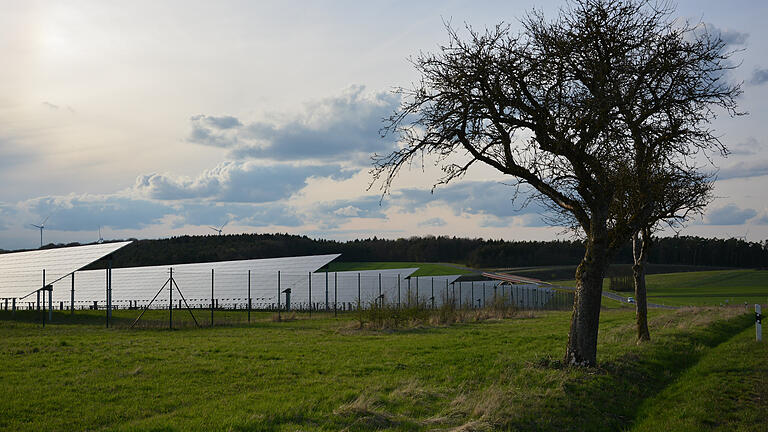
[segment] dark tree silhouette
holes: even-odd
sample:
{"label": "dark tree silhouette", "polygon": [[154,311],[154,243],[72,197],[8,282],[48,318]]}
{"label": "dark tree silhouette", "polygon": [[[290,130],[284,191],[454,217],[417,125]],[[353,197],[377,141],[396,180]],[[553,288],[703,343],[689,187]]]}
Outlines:
{"label": "dark tree silhouette", "polygon": [[[522,32],[516,35],[504,23],[481,32],[469,28],[466,40],[449,27],[450,42],[436,53],[421,53],[413,62],[422,79],[411,89],[399,89],[404,101],[383,131],[399,136],[403,147],[387,155],[374,157],[373,179],[386,193],[402,168],[427,155],[436,157],[444,173],[435,186],[460,178],[474,165],[486,165],[506,175],[515,186],[530,185],[535,199],[548,206],[554,215],[552,222],[572,228],[583,236],[585,251],[576,272],[577,286],[565,360],[568,365],[595,365],[603,277],[613,255],[648,222],[646,217],[626,207],[627,199],[633,197],[640,178],[636,173],[667,157],[673,166],[691,166],[689,160],[703,154],[727,152],[708,127],[717,106],[735,114],[735,98],[741,90],[724,82],[723,72],[730,68],[722,40],[688,25],[671,21],[672,8],[640,0],[575,0],[568,3],[555,21],[547,21],[540,12],[529,13],[522,21]],[[668,138],[667,133],[681,134],[679,138]],[[664,197],[647,196],[653,202]],[[633,98],[645,98],[640,105]]]}

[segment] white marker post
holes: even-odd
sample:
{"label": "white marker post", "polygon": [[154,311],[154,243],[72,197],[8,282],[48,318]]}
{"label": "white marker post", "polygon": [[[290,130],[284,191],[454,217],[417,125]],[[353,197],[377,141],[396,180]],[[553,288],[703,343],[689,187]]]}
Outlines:
{"label": "white marker post", "polygon": [[756,339],[758,342],[762,340],[762,327],[761,322],[762,318],[761,311],[761,305],[759,304],[755,304],[755,308],[756,328]]}

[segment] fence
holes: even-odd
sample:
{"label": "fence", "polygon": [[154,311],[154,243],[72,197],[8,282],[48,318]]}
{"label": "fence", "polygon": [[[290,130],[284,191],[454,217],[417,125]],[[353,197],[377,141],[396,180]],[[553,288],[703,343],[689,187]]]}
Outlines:
{"label": "fence", "polygon": [[[409,276],[418,269],[400,269],[353,272],[309,272],[303,273],[276,271],[190,271],[154,268],[150,269],[130,268],[78,272],[55,283],[46,307],[62,310],[107,310],[108,322],[113,310],[166,309],[191,309],[217,311],[285,311],[312,312],[322,311],[340,313],[385,304],[400,307],[438,308],[449,303],[458,308],[483,308],[500,300],[521,310],[541,310],[571,308],[574,294],[534,285],[508,285],[495,281],[457,281],[458,276],[437,276],[417,277]],[[16,309],[40,309],[40,303],[33,300],[15,304]],[[6,299],[5,310],[11,310],[14,305]]]}

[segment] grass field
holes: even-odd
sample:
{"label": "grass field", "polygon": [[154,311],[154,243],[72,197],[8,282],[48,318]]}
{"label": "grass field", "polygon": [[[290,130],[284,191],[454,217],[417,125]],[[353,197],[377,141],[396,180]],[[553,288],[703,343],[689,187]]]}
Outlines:
{"label": "grass field", "polygon": [[410,268],[418,267],[420,269],[412,275],[416,276],[429,276],[456,275],[472,273],[471,269],[462,268],[460,265],[451,265],[439,263],[409,262],[333,262],[328,265],[328,271],[332,272],[351,271],[357,271],[387,269]]}
{"label": "grass field", "polygon": [[[267,313],[254,314],[252,325],[178,330],[148,330],[104,329],[98,312],[81,312],[74,324],[65,324],[67,316],[54,316],[59,323],[43,329],[31,322],[0,320],[0,383],[4,393],[0,401],[0,430],[223,430],[252,431],[341,430],[548,430],[654,430],[652,421],[670,410],[669,401],[684,404],[689,385],[700,381],[696,378],[744,356],[726,347],[751,348],[749,362],[723,379],[748,377],[738,388],[751,389],[757,372],[768,368],[768,352],[763,345],[753,349],[747,338],[753,319],[736,308],[712,308],[699,310],[651,311],[652,342],[638,347],[634,342],[631,309],[604,309],[601,316],[599,369],[570,369],[560,366],[569,322],[568,312],[545,312],[512,319],[397,331],[359,331],[353,318],[325,316],[275,323]],[[698,390],[698,403],[717,404],[720,392]],[[753,416],[729,419],[728,428],[749,430]],[[127,323],[137,311],[115,311],[117,323]],[[164,320],[166,311],[150,311],[149,320]],[[699,423],[709,421],[710,412],[695,411]],[[701,382],[718,388],[722,383],[712,378]],[[765,393],[759,393],[759,406],[765,409]]]}
{"label": "grass field", "polygon": [[[708,306],[728,303],[738,305],[759,303],[764,304],[768,303],[768,271],[762,270],[719,270],[647,275],[648,302],[676,306]],[[574,280],[556,282],[562,285],[575,286]],[[624,296],[633,296],[632,292],[620,292]],[[607,278],[604,282],[604,290],[608,288]]]}

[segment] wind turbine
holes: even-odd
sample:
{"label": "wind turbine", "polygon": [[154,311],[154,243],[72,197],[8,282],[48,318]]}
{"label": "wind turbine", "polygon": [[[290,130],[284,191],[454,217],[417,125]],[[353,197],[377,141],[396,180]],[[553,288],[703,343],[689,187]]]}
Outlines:
{"label": "wind turbine", "polygon": [[220,235],[221,235],[223,230],[223,227],[228,224],[229,220],[222,225],[222,226],[218,228],[211,226],[209,226],[209,228],[219,233],[217,234]]}
{"label": "wind turbine", "polygon": [[45,227],[45,223],[46,223],[50,216],[49,214],[39,225],[33,224],[29,224],[32,226],[39,229],[40,231],[40,246],[42,249],[43,243],[43,231]]}

